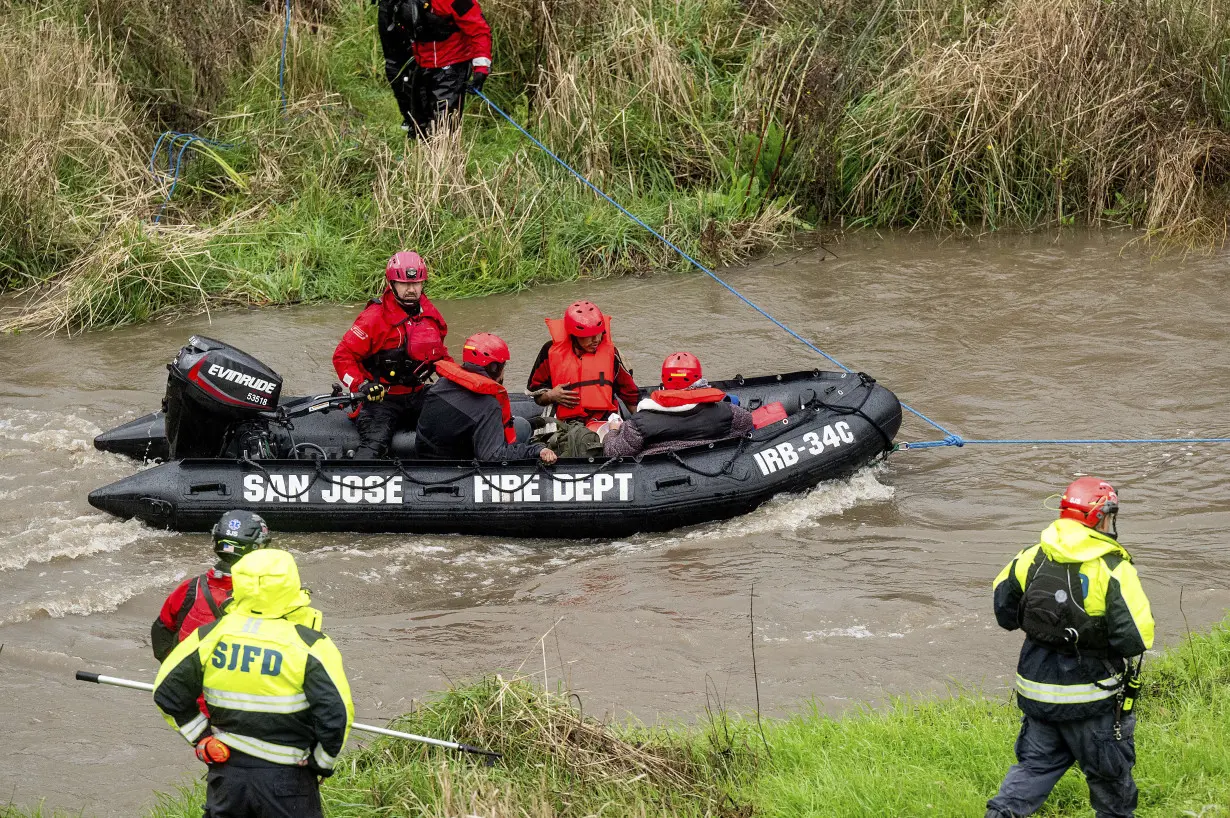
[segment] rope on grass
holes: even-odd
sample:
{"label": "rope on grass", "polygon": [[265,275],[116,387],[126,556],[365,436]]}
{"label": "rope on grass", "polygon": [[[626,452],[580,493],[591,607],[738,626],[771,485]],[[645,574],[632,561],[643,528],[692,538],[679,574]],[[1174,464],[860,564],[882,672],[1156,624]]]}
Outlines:
{"label": "rope on grass", "polygon": [[[193,133],[166,131],[160,135],[150,156],[149,171],[156,180],[170,179],[170,185],[164,199],[152,221],[153,224],[158,224],[172,198],[181,175],[185,153],[195,143],[200,142],[214,148],[224,149],[236,147],[242,140],[231,143],[219,142]],[[278,81],[281,111],[284,115],[287,105],[287,98],[285,86],[288,39],[291,17],[292,0],[286,0],[284,26],[279,67]],[[164,142],[167,149],[167,168],[165,173],[161,173],[155,168]]]}

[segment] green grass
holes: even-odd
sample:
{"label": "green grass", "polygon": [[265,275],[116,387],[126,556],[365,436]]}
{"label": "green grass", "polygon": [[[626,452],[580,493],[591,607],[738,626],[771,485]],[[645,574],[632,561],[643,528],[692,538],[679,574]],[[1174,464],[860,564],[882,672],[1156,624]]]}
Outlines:
{"label": "green grass", "polygon": [[[575,697],[549,694],[526,682],[493,677],[436,696],[392,726],[418,734],[449,738],[500,751],[505,759],[495,765],[401,740],[382,739],[344,755],[323,790],[327,815],[360,818],[393,815],[455,816],[475,814],[491,818],[610,815],[724,816],[967,816],[980,814],[1010,764],[1020,714],[1011,700],[988,700],[975,691],[955,690],[949,698],[896,701],[886,708],[857,710],[834,719],[809,704],[795,717],[764,720],[767,751],[753,720],[711,710],[694,725],[603,724],[577,711]],[[1230,815],[1230,619],[1206,634],[1196,635],[1147,663],[1136,735],[1140,818]],[[1051,818],[1092,816],[1082,776],[1075,768],[1063,778],[1039,814]],[[159,818],[197,818],[204,793],[199,787],[164,797],[150,815]],[[51,815],[10,806],[0,818]]]}

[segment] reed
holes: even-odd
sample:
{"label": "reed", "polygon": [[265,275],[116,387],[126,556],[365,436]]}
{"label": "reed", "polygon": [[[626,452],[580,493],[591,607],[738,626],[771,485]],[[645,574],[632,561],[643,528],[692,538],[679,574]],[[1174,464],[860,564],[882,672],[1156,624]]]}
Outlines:
{"label": "reed", "polygon": [[[630,209],[706,264],[729,264],[770,250],[819,223],[971,231],[1098,225],[1140,228],[1132,237],[1207,251],[1225,242],[1230,206],[1230,7],[1221,0],[1001,0],[973,5],[953,0],[835,0],[818,5],[798,0],[492,0],[484,5],[496,32],[496,75],[487,87],[494,100]],[[380,262],[396,247],[414,246],[430,259],[437,293],[475,295],[576,278],[685,268],[680,259],[583,188],[472,97],[462,131],[417,144],[402,138],[375,34],[375,9],[362,0],[296,2],[289,31],[284,110],[278,84],[284,6],[273,0],[191,0],[169,5],[153,0],[0,0],[0,291],[28,289],[17,311],[0,316],[0,329],[75,331],[236,300],[259,304],[361,299],[378,288]],[[155,137],[170,126],[191,129],[232,147],[194,146],[158,232],[134,227],[159,213],[171,180],[144,170]],[[92,292],[108,309],[83,309]]]}

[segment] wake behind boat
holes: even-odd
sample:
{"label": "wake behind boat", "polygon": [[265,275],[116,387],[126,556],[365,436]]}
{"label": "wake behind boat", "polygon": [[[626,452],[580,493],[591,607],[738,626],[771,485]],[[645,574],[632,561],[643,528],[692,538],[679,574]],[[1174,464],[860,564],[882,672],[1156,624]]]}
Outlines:
{"label": "wake behind boat", "polygon": [[[165,409],[98,435],[95,447],[138,457],[166,457],[168,461],[91,492],[89,502],[102,511],[179,531],[207,530],[226,510],[240,506],[258,512],[277,530],[462,533],[514,536],[617,537],[734,517],[751,511],[777,493],[805,490],[824,480],[847,476],[890,449],[902,419],[897,397],[866,375],[818,370],[713,382],[750,410],[780,402],[786,416],[747,435],[631,458],[565,458],[549,467],[535,461],[486,463],[413,459],[413,432],[395,436],[390,460],[344,459],[358,445],[358,433],[342,408],[351,398],[341,394],[279,401],[282,378],[252,357],[216,341],[195,336],[171,365]],[[513,414],[527,419],[543,411],[527,397],[512,396]]]}

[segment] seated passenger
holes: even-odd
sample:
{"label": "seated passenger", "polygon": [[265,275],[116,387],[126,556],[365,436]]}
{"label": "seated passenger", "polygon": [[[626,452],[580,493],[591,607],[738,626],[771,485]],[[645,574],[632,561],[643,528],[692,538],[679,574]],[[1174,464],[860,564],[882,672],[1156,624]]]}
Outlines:
{"label": "seated passenger", "polygon": [[591,301],[580,301],[568,306],[562,319],[545,319],[552,338],[542,347],[526,386],[540,406],[554,405],[559,429],[547,444],[562,456],[585,456],[601,453],[601,444],[595,430],[619,410],[617,398],[631,408],[639,400],[639,392],[630,372],[625,367],[611,337],[611,319],[603,314]]}
{"label": "seated passenger", "polygon": [[542,444],[528,442],[529,427],[527,422],[523,439],[518,439],[507,391],[502,384],[506,362],[510,359],[509,347],[498,335],[479,333],[465,340],[461,367],[450,361],[439,361],[435,367],[439,380],[426,391],[418,421],[415,447],[416,455],[423,458],[492,461],[538,459],[547,464],[554,463],[558,456]]}
{"label": "seated passenger", "polygon": [[635,413],[626,421],[612,419],[603,442],[604,454],[609,457],[634,455],[649,449],[680,448],[669,444],[721,439],[749,433],[754,429],[750,412],[730,402],[728,396],[719,389],[709,387],[702,375],[701,365],[696,356],[686,352],[675,352],[665,359],[662,370],[662,388],[640,402]]}

